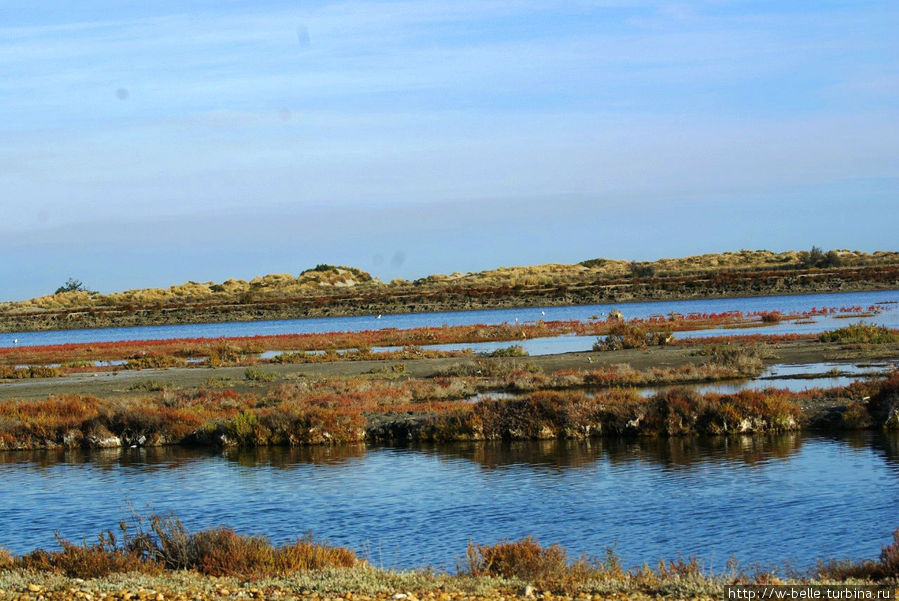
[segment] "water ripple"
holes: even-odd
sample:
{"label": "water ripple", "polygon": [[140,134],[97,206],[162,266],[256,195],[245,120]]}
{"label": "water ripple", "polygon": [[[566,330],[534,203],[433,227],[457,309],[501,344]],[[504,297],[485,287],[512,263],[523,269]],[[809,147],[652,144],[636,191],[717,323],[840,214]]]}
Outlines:
{"label": "water ripple", "polygon": [[93,453],[0,453],[0,542],[17,552],[54,546],[53,531],[76,542],[129,517],[129,504],[139,511],[175,512],[190,529],[226,525],[246,533],[264,534],[276,542],[286,542],[311,531],[335,544],[351,546],[378,565],[407,567],[431,565],[453,569],[469,542],[486,543],[532,535],[544,542],[560,542],[574,554],[600,555],[612,544],[628,565],[694,553],[720,569],[732,554],[744,563],[791,561],[797,567],[811,566],[819,556],[874,558],[899,522],[899,436],[867,433],[838,438],[793,435],[763,437],[624,441],[490,443],[416,447],[330,450],[261,450],[223,455],[172,449]]}

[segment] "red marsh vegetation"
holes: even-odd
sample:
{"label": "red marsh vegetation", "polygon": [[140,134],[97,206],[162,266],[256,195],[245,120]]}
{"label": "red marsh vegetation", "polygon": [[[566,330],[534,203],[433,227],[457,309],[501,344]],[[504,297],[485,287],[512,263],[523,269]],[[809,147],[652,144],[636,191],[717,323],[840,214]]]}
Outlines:
{"label": "red marsh vegetation", "polygon": [[[138,399],[101,399],[93,396],[65,395],[38,401],[7,401],[0,403],[0,449],[182,444],[225,446],[306,445],[403,440],[500,440],[558,438],[585,438],[594,436],[720,434],[796,430],[811,423],[811,416],[802,409],[825,403],[832,408],[826,424],[836,428],[899,427],[899,373],[883,380],[862,382],[841,388],[792,392],[785,390],[744,391],[734,394],[700,394],[685,388],[673,388],[645,398],[632,388],[608,387],[592,390],[537,390],[509,399],[484,398],[474,403],[466,400],[478,385],[466,377],[392,381],[360,378],[341,380],[301,381],[273,386],[262,394],[239,394],[231,390],[168,391]],[[579,379],[566,373],[548,375],[549,382],[617,386],[622,373],[588,372]],[[521,369],[502,376],[506,380],[527,379],[527,372]]]}
{"label": "red marsh vegetation", "polygon": [[[279,585],[275,579],[309,571],[362,569],[357,586],[379,585],[388,589],[396,574],[371,567],[352,550],[315,541],[310,535],[282,545],[274,545],[266,537],[241,534],[224,527],[189,532],[173,514],[137,517],[97,536],[97,542],[74,543],[59,538],[59,550],[38,549],[16,557],[0,547],[0,571],[21,570],[28,574],[51,573],[82,579],[97,579],[119,573],[157,575],[175,571],[187,576],[235,577],[251,583],[268,580],[268,586]],[[542,589],[541,598],[553,593],[572,595],[591,591],[635,593],[669,597],[711,598],[721,595],[726,584],[785,584],[784,578],[774,566],[746,570],[730,561],[726,573],[716,574],[694,555],[626,569],[611,547],[600,557],[571,557],[565,548],[556,544],[545,546],[530,536],[516,541],[502,541],[492,544],[469,544],[457,576],[436,575],[431,567],[420,575],[421,580],[431,575],[442,591],[453,579],[500,578],[492,583]],[[808,584],[855,582],[894,583],[899,576],[899,528],[876,560],[844,561],[822,561],[802,575],[787,567],[790,582]],[[350,600],[353,580],[346,581],[342,595]],[[122,595],[121,599],[148,597],[143,593]],[[419,593],[419,597],[434,597],[434,590]],[[210,581],[208,585],[223,586],[221,581]],[[388,598],[386,592],[376,598]],[[446,592],[440,598],[452,598]],[[34,584],[30,590],[41,591]]]}
{"label": "red marsh vegetation", "polygon": [[[775,312],[726,313],[709,313],[675,314],[623,321],[615,319],[580,321],[555,321],[490,325],[482,324],[402,329],[393,328],[352,332],[315,333],[226,338],[196,338],[85,343],[39,346],[0,347],[0,378],[14,379],[52,376],[86,371],[196,366],[251,365],[262,362],[257,356],[264,351],[289,351],[289,356],[267,360],[271,362],[316,362],[340,360],[420,358],[442,356],[458,356],[464,353],[424,350],[415,347],[441,344],[516,341],[565,335],[626,337],[628,331],[641,330],[642,345],[671,343],[673,332],[713,328],[770,325],[782,320],[807,318],[810,312],[786,315]],[[396,350],[372,354],[372,347],[395,347]],[[812,309],[817,313],[857,309],[855,308]],[[103,365],[119,361],[122,365]],[[350,353],[337,353],[346,350],[355,351]],[[634,348],[629,342],[624,348]]]}

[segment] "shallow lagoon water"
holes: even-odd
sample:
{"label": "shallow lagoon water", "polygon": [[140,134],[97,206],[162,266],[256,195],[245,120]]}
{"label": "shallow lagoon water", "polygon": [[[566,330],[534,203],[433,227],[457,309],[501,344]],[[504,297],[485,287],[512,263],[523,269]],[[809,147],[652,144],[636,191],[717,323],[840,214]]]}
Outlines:
{"label": "shallow lagoon water", "polygon": [[378,565],[397,567],[432,565],[453,570],[469,541],[485,543],[531,535],[546,543],[559,542],[575,553],[601,554],[611,545],[628,565],[694,553],[720,570],[731,555],[743,563],[789,561],[796,567],[809,567],[820,557],[875,558],[899,522],[899,437],[875,432],[840,438],[799,435],[573,442],[477,443],[414,447],[266,449],[218,454],[182,449],[134,449],[84,453],[0,453],[0,543],[17,552],[54,545],[53,532],[78,541],[128,518],[128,502],[138,510],[173,511],[192,529],[225,524],[245,533],[263,533],[276,542],[288,541],[310,530],[333,543],[350,546]]}
{"label": "shallow lagoon water", "polygon": [[[781,436],[573,442],[477,443],[422,447],[267,449],[220,454],[179,448],[114,450],[99,452],[0,452],[0,544],[18,552],[55,545],[54,531],[71,540],[87,539],[129,517],[129,505],[144,513],[173,511],[192,529],[223,525],[284,543],[309,531],[334,543],[352,547],[378,565],[393,567],[437,566],[453,569],[470,541],[486,543],[532,535],[545,543],[560,542],[574,554],[601,555],[611,545],[628,565],[694,553],[719,570],[732,555],[744,564],[789,562],[802,569],[822,558],[875,558],[899,522],[899,435],[865,433],[839,438],[794,434]],[[233,323],[8,334],[0,340],[0,346],[9,346],[16,337],[22,345],[115,340],[234,336],[546,320],[585,320],[606,314],[611,304],[490,311]],[[899,300],[899,291],[622,304],[626,318],[671,313],[778,310],[784,313]],[[532,355],[590,349],[596,337],[567,336],[523,342]],[[832,329],[855,321],[827,316],[805,325],[785,322],[757,330],[768,334]],[[822,385],[813,380],[760,380],[718,386],[808,387]],[[867,322],[899,327],[899,309],[891,304]],[[822,366],[774,366],[777,375],[828,371]],[[490,351],[513,343],[504,342],[476,350]],[[828,385],[844,384],[843,380],[827,377]],[[724,334],[752,333],[727,329]]]}
{"label": "shallow lagoon water", "polygon": [[[697,383],[681,385],[702,394],[708,393],[731,394],[744,390],[784,389],[795,392],[818,388],[844,387],[866,377],[881,377],[889,374],[892,370],[899,369],[899,362],[887,361],[865,366],[846,363],[776,364],[768,366],[759,377],[749,379],[720,381],[704,383]],[[644,396],[651,396],[657,392],[673,387],[667,386],[642,387],[638,390]]]}
{"label": "shallow lagoon water", "polygon": [[[207,338],[371,330],[390,328],[404,329],[430,326],[504,323],[567,320],[585,321],[595,317],[604,318],[613,307],[619,308],[626,318],[647,318],[654,315],[705,313],[779,311],[784,314],[808,311],[813,308],[855,306],[866,308],[882,302],[884,311],[864,321],[899,328],[899,290],[886,291],[669,301],[488,310],[384,315],[379,319],[375,316],[342,317],[176,325],[10,333],[0,336],[0,346],[13,346],[14,338],[22,346],[108,341],[141,340],[207,337]],[[813,324],[797,324],[786,322],[763,328],[765,333],[789,333],[795,331],[818,331],[840,327],[857,320],[837,319],[829,315],[816,317]],[[722,330],[722,334],[751,333],[746,330]]]}

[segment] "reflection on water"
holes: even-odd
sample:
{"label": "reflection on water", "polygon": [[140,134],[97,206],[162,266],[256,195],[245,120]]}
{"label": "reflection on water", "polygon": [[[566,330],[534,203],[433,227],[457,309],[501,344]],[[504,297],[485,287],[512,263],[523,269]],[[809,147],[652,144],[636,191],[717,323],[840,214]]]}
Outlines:
{"label": "reflection on water", "polygon": [[[688,388],[700,394],[712,393],[726,395],[732,395],[744,390],[784,389],[793,392],[797,392],[817,388],[826,389],[836,387],[844,387],[858,381],[857,377],[840,376],[836,377],[804,378],[800,379],[771,379],[763,378],[739,380],[729,380],[706,383],[698,383],[679,385],[675,387]],[[641,387],[638,392],[645,397],[649,397],[672,388],[672,385]]]}
{"label": "reflection on water", "polygon": [[448,459],[463,458],[489,470],[525,465],[535,469],[563,470],[569,468],[581,468],[600,461],[606,461],[613,465],[641,462],[654,464],[664,469],[680,469],[708,461],[734,462],[749,465],[767,461],[772,458],[786,458],[800,449],[802,436],[797,433],[779,435],[727,437],[675,437],[598,439],[583,441],[549,440],[539,441],[487,442],[466,442],[437,445],[419,445],[412,447],[417,451]]}
{"label": "reflection on water", "polygon": [[255,467],[262,466],[288,469],[297,464],[341,465],[351,458],[363,457],[366,449],[364,445],[342,445],[331,447],[326,446],[290,447],[265,447],[245,449],[225,449],[221,451],[202,447],[196,448],[180,446],[101,449],[38,450],[30,451],[0,451],[0,465],[9,464],[38,469],[55,468],[62,464],[90,464],[92,468],[100,470],[113,470],[121,468],[136,469],[143,473],[184,467],[197,462],[224,459],[245,467]]}
{"label": "reflection on water", "polygon": [[404,567],[432,565],[453,569],[469,541],[486,542],[535,535],[540,541],[562,543],[574,553],[600,554],[612,544],[628,565],[693,552],[720,568],[732,554],[745,563],[791,560],[796,566],[810,566],[823,552],[832,557],[874,558],[899,522],[899,435],[862,432],[839,438],[796,434],[738,437],[479,443],[401,447],[280,448],[232,451],[222,454],[179,448],[54,453],[48,452],[0,453],[0,543],[18,552],[54,546],[53,531],[73,540],[90,537],[128,517],[128,502],[140,511],[175,511],[190,529],[226,524],[244,533],[264,533],[277,542],[287,541],[310,530],[334,543],[354,547],[377,564]]}
{"label": "reflection on water", "polygon": [[309,464],[333,467],[350,465],[352,459],[362,458],[367,448],[361,444],[330,447],[322,446],[300,447],[263,447],[248,449],[228,449],[223,452],[223,456],[228,460],[241,466],[250,468],[262,466],[283,469],[290,469],[296,465]]}

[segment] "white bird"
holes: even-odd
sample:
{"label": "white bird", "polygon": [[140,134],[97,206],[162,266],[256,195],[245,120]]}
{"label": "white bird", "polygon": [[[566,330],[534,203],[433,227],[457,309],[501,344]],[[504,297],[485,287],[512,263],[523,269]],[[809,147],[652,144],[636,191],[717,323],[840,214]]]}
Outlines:
{"label": "white bird", "polygon": [[541,315],[545,316],[546,315],[545,310],[542,310],[541,313]]}
{"label": "white bird", "polygon": [[13,341],[14,345],[17,345],[18,344],[18,340],[16,337]]}
{"label": "white bird", "polygon": [[381,319],[382,317],[381,313],[380,315],[379,313],[377,316],[377,319]]}

